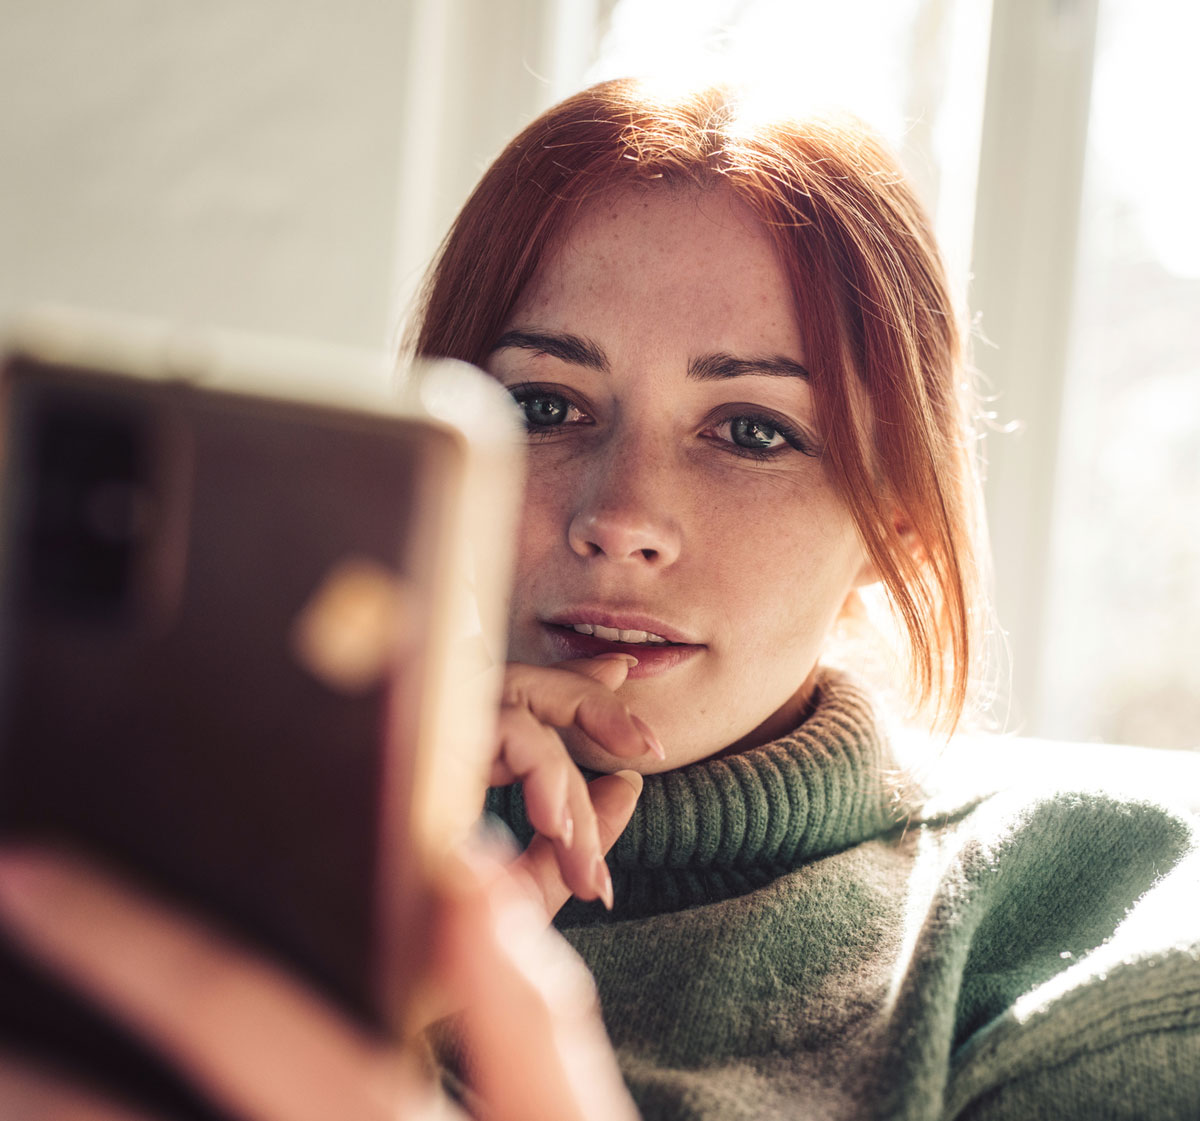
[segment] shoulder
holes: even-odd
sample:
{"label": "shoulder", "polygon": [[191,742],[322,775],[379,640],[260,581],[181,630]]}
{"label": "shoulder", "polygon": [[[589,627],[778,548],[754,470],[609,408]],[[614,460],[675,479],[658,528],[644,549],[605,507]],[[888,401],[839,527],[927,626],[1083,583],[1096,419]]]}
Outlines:
{"label": "shoulder", "polygon": [[1014,1118],[1033,1115],[1050,1100],[1061,1104],[1061,1116],[1200,1116],[1200,893],[1200,830],[1188,804],[1200,787],[1170,777],[1199,763],[1194,757],[1164,757],[1163,774],[1153,771],[1161,753],[1099,747],[1100,766],[1083,768],[1087,749],[1081,749],[1066,767],[1060,758],[982,795],[935,813],[936,798],[915,825],[930,837],[928,876],[908,970],[898,998],[905,1017],[920,1020],[940,1014],[928,994],[950,990],[940,1034],[949,1046],[945,1117]]}
{"label": "shoulder", "polygon": [[944,749],[921,757],[907,744],[906,765],[915,757],[925,773],[925,795],[908,826],[931,833],[928,846],[963,907],[972,904],[989,911],[1012,891],[1025,894],[1026,905],[1004,914],[1012,924],[1029,923],[1036,915],[1029,907],[1040,887],[1055,893],[1057,915],[1102,913],[1114,925],[1128,907],[1200,843],[1200,754],[993,736],[959,737]]}
{"label": "shoulder", "polygon": [[[1078,878],[1051,876],[1006,896],[979,927],[962,978],[956,1038],[946,1104],[946,1117],[1011,1118],[1034,1116],[1036,1103],[1060,1102],[1063,1117],[1200,1117],[1200,860],[1195,843],[1178,843],[1188,835],[1170,824],[1170,817],[1143,804],[1102,812],[1108,823],[1129,824],[1130,836],[1115,844],[1100,825],[1101,844],[1067,840],[1066,853],[1083,848]],[[1146,853],[1135,853],[1139,839],[1147,844]],[[1093,836],[1090,823],[1079,834]]]}
{"label": "shoulder", "polygon": [[1158,803],[1185,815],[1200,816],[1200,751],[1179,751],[1122,745],[1059,741],[1010,735],[968,734],[955,736],[948,744],[933,744],[924,736],[902,733],[895,737],[901,764],[926,782],[932,804],[947,808],[999,792],[1016,791],[1030,795],[1075,790],[1102,791],[1121,799]]}

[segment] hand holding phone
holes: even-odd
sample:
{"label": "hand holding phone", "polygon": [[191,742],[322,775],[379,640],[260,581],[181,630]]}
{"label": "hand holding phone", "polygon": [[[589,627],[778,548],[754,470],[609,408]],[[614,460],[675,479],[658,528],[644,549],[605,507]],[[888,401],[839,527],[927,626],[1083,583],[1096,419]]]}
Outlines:
{"label": "hand holding phone", "polygon": [[[451,1121],[460,1115],[446,1103],[415,1059],[385,1048],[278,969],[77,863],[0,850],[0,923],[19,928],[22,941],[40,954],[51,954],[76,983],[162,1041],[180,1066],[232,1115],[263,1121],[395,1121]],[[474,1054],[478,1057],[476,1094],[492,1121],[622,1121],[636,1117],[599,1019],[590,977],[504,864],[502,856],[472,846],[450,862],[435,905],[442,977],[447,987],[469,994],[462,1020]],[[97,1121],[147,1121],[145,1114],[130,1115],[81,1088],[0,1055],[0,1110],[4,1115]],[[139,977],[119,976],[129,961],[121,950],[132,941],[154,947]],[[181,959],[195,960],[208,985],[202,987],[177,967]],[[79,918],[86,917],[90,937],[80,932]],[[546,970],[552,970],[558,984],[545,985]]]}

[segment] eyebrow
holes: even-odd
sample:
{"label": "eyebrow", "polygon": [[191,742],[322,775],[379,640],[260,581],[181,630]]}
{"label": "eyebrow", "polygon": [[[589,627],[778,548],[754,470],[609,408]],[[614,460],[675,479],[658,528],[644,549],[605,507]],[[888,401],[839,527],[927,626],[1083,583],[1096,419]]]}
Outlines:
{"label": "eyebrow", "polygon": [[608,361],[602,349],[593,342],[574,334],[529,330],[511,330],[502,335],[493,348],[493,352],[507,347],[533,350],[569,363],[592,369],[607,374],[610,369]]}
{"label": "eyebrow", "polygon": [[[534,330],[511,330],[502,335],[493,348],[493,352],[509,347],[533,350],[569,363],[606,373],[610,372],[610,364],[602,348],[588,339],[569,333]],[[700,381],[724,380],[749,375],[783,376],[810,379],[809,371],[799,363],[782,356],[740,358],[720,351],[692,359],[688,366],[687,377]]]}
{"label": "eyebrow", "polygon": [[702,381],[729,379],[747,375],[762,375],[796,377],[809,381],[809,371],[799,363],[782,356],[741,358],[724,353],[714,353],[694,359],[689,363],[688,374],[689,378]]}

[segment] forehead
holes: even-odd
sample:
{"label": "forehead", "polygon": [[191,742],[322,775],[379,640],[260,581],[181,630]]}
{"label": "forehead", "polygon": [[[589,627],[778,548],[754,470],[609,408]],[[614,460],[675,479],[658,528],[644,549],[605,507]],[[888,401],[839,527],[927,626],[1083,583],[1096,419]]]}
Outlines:
{"label": "forehead", "polygon": [[618,324],[625,330],[675,331],[696,340],[701,349],[769,348],[800,359],[794,296],[772,240],[748,206],[724,187],[702,190],[661,186],[626,189],[591,202],[560,238],[517,303],[511,322],[530,321],[547,328],[597,333]]}

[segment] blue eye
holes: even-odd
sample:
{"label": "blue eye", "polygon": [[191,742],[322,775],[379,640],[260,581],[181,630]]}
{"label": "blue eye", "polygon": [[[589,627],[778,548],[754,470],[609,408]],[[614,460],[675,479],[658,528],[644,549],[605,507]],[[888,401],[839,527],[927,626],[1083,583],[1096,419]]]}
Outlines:
{"label": "blue eye", "polygon": [[523,409],[528,422],[539,427],[560,425],[566,420],[570,408],[566,401],[558,397],[546,395],[527,398],[519,402]]}
{"label": "blue eye", "polygon": [[747,458],[767,460],[795,451],[807,456],[817,457],[819,453],[811,437],[771,414],[746,414],[734,413],[715,422],[708,431],[709,435],[733,453]]}
{"label": "blue eye", "polygon": [[731,441],[740,447],[756,451],[767,451],[787,443],[786,439],[775,427],[763,420],[751,417],[735,417],[728,421]]}
{"label": "blue eye", "polygon": [[545,432],[549,430],[575,424],[586,418],[582,411],[565,396],[532,386],[516,386],[509,391],[523,413],[527,430]]}

